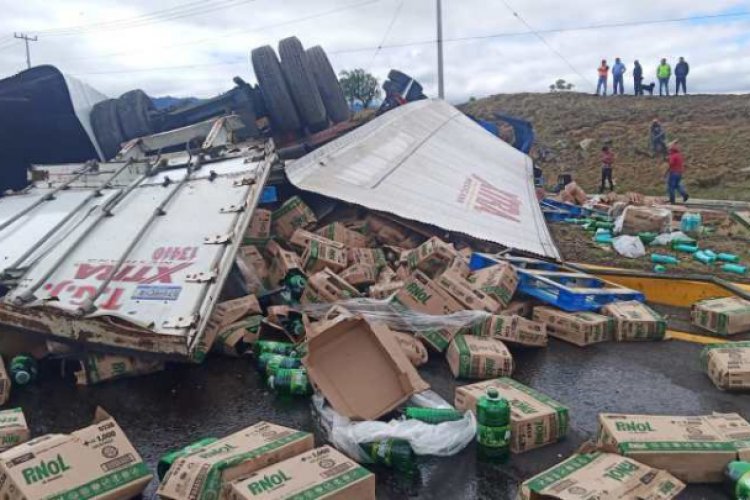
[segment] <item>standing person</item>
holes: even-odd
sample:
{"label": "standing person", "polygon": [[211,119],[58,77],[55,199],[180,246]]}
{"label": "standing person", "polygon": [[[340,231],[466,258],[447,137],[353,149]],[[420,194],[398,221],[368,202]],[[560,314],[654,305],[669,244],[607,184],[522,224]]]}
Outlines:
{"label": "standing person", "polygon": [[660,64],[657,69],[657,76],[659,83],[659,96],[664,95],[663,91],[669,96],[669,82],[672,72],[671,67],[663,57]]}
{"label": "standing person", "polygon": [[607,94],[607,82],[609,70],[609,67],[606,60],[602,60],[600,66],[597,71],[598,71],[598,81],[596,95],[600,95],[600,91],[602,91],[601,95],[606,96]]}
{"label": "standing person", "polygon": [[690,196],[682,185],[682,178],[685,169],[684,164],[684,158],[678,146],[677,141],[673,141],[669,145],[668,167],[665,173],[667,181],[667,188],[670,204],[675,204],[675,192],[677,191],[683,196],[683,202],[687,202]]}
{"label": "standing person", "polygon": [[654,155],[659,154],[663,155],[666,159],[667,154],[666,139],[666,134],[662,126],[656,117],[652,122],[650,129],[650,143],[652,151]]}
{"label": "standing person", "polygon": [[685,61],[684,57],[680,57],[679,61],[675,67],[676,86],[676,90],[675,95],[679,95],[680,88],[682,85],[683,93],[687,96],[686,83],[686,79],[689,73],[689,64]]}
{"label": "standing person", "polygon": [[634,93],[636,96],[643,95],[642,83],[643,79],[643,71],[641,66],[638,60],[635,60],[634,65],[633,73],[634,85]]}
{"label": "standing person", "polygon": [[605,145],[602,149],[601,160],[602,165],[601,168],[601,180],[600,193],[604,193],[605,187],[605,182],[608,180],[610,191],[614,191],[614,186],[612,176],[613,165],[615,160],[615,156],[610,147]]}
{"label": "standing person", "polygon": [[618,95],[618,87],[619,89],[619,93],[621,96],[624,92],[623,76],[626,71],[626,66],[622,63],[620,57],[616,58],[616,59],[612,69],[613,79],[613,95]]}

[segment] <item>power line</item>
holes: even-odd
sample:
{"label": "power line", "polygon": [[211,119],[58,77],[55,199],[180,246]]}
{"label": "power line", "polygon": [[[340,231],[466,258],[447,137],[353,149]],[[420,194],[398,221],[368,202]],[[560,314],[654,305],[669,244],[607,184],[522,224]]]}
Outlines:
{"label": "power line", "polygon": [[592,86],[592,82],[582,75],[575,67],[561,52],[556,49],[539,33],[521,16],[509,4],[506,0],[501,0],[505,7],[532,33],[552,52],[556,55],[575,73],[585,82]]}
{"label": "power line", "polygon": [[226,9],[255,1],[256,0],[219,0],[214,2],[195,2],[199,5],[188,4],[188,8],[157,14],[146,14],[125,19],[67,28],[34,32],[45,37],[68,36],[79,35],[92,32],[105,31],[124,30],[142,27],[208,13]]}
{"label": "power line", "polygon": [[373,54],[367,69],[371,69],[373,64],[383,45],[386,41],[391,32],[400,13],[404,5],[404,0],[400,0],[387,27],[379,45],[376,48]]}
{"label": "power line", "polygon": [[173,44],[157,46],[151,46],[147,49],[137,50],[123,51],[98,55],[63,59],[56,62],[65,62],[106,58],[123,55],[128,55],[136,53],[149,52],[171,48],[189,46],[238,35],[243,33],[264,31],[270,29],[281,27],[319,18],[379,2],[381,0],[368,0],[297,18],[286,21],[248,28],[241,29],[223,33],[217,36],[209,37]]}

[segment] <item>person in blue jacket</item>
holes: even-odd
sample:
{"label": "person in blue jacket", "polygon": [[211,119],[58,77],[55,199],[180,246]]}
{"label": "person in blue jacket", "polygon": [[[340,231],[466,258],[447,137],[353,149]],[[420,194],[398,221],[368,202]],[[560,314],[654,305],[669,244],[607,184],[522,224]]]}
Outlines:
{"label": "person in blue jacket", "polygon": [[674,95],[679,95],[680,89],[681,86],[684,94],[687,95],[686,84],[686,79],[689,73],[689,64],[685,61],[684,57],[680,57],[674,71],[676,79],[676,94]]}
{"label": "person in blue jacket", "polygon": [[626,70],[626,66],[622,62],[620,58],[616,58],[615,63],[612,68],[613,80],[613,95],[618,94],[618,87],[619,89],[619,94],[623,96],[624,90],[624,84],[623,77]]}

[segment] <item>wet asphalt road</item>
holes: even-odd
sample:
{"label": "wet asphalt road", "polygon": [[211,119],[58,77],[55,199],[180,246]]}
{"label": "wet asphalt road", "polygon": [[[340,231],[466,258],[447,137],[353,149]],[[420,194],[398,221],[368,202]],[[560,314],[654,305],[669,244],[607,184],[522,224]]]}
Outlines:
{"label": "wet asphalt road", "polygon": [[[602,411],[686,415],[736,411],[750,418],[750,400],[749,396],[724,393],[716,389],[697,365],[701,346],[676,341],[656,343],[600,344],[583,349],[553,339],[547,349],[514,351],[517,367],[514,378],[570,406],[570,434],[560,443],[513,457],[510,463],[503,466],[478,462],[472,445],[454,458],[425,458],[420,467],[421,477],[413,484],[408,484],[384,470],[374,469],[378,476],[377,491],[379,498],[388,499],[414,497],[428,499],[514,498],[519,482],[553,465],[569,455],[583,442],[595,435],[597,414]],[[221,437],[263,419],[301,429],[312,430],[313,426],[309,403],[305,400],[281,400],[265,389],[254,369],[253,360],[213,357],[201,366],[174,365],[162,373],[90,387],[76,387],[70,379],[61,378],[54,366],[48,366],[35,386],[13,392],[10,404],[23,407],[34,436],[52,432],[68,432],[88,424],[97,405],[101,405],[115,417],[150,466],[154,468],[159,458],[165,451],[207,436]],[[454,381],[442,356],[435,355],[420,372],[437,392],[452,403],[454,387],[467,383]],[[723,498],[721,490],[714,486],[691,486],[682,498]],[[155,480],[148,488],[146,498],[153,498],[156,486]]]}

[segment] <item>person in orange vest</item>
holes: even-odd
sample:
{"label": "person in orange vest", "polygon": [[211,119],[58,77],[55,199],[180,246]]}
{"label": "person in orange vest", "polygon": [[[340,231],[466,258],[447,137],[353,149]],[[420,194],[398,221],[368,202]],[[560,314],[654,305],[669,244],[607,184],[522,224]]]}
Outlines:
{"label": "person in orange vest", "polygon": [[598,69],[598,82],[597,86],[596,95],[600,95],[602,91],[601,95],[606,96],[607,94],[607,82],[609,70],[609,67],[606,60],[602,60],[601,65]]}
{"label": "person in orange vest", "polygon": [[683,196],[683,202],[688,202],[689,195],[682,184],[682,179],[685,169],[683,155],[678,146],[677,141],[674,141],[669,144],[668,165],[665,175],[667,182],[667,188],[670,204],[675,204],[675,192],[677,191]]}

